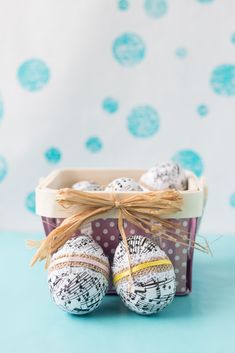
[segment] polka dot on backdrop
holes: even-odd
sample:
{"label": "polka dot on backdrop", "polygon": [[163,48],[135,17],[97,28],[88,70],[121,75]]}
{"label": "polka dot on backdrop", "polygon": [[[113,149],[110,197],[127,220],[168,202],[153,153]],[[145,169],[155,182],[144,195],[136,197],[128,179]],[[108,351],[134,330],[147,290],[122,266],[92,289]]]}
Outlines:
{"label": "polka dot on backdrop", "polygon": [[204,4],[208,4],[214,2],[214,0],[195,0],[199,3]]}
{"label": "polka dot on backdrop", "polygon": [[119,108],[119,104],[117,100],[111,97],[108,97],[104,99],[102,105],[103,110],[110,114],[112,114],[116,112],[117,112],[118,108]]}
{"label": "polka dot on backdrop", "polygon": [[175,51],[176,56],[180,59],[183,59],[187,57],[187,49],[183,47],[179,47],[181,48],[177,48]]}
{"label": "polka dot on backdrop", "polygon": [[229,200],[230,206],[235,208],[235,193],[234,193],[232,194],[231,195]]}
{"label": "polka dot on backdrop", "polygon": [[35,213],[35,192],[33,191],[29,193],[26,197],[25,202],[25,206],[28,211],[32,213]]}
{"label": "polka dot on backdrop", "polygon": [[3,117],[4,115],[4,106],[3,101],[0,95],[0,122]]}
{"label": "polka dot on backdrop", "polygon": [[217,94],[221,96],[234,96],[235,94],[235,65],[229,64],[224,64],[216,67],[212,72],[210,79],[210,84],[213,91]]}
{"label": "polka dot on backdrop", "polygon": [[7,174],[8,168],[8,166],[5,158],[1,155],[0,156],[0,182],[2,182],[5,178]]}
{"label": "polka dot on backdrop", "polygon": [[112,50],[114,58],[120,65],[129,67],[134,66],[139,63],[144,59],[146,52],[145,44],[142,38],[138,35],[134,33],[124,33],[114,40],[112,48]]}
{"label": "polka dot on backdrop", "polygon": [[33,92],[41,90],[48,82],[50,78],[50,71],[46,63],[43,61],[39,59],[31,59],[22,63],[19,68],[17,74],[18,79],[21,86],[28,91]]}
{"label": "polka dot on backdrop", "polygon": [[129,6],[129,1],[125,0],[118,0],[118,6],[119,10],[124,11],[128,10]]}
{"label": "polka dot on backdrop", "polygon": [[158,132],[160,125],[160,121],[159,116],[157,112],[153,107],[147,106],[138,106],[140,107],[135,107],[130,113],[127,118],[127,126],[129,131],[132,136],[139,138],[146,138],[150,137],[154,135]]}
{"label": "polka dot on backdrop", "polygon": [[204,165],[201,156],[196,152],[192,150],[180,150],[182,151],[178,151],[172,158],[172,160],[180,164],[183,168],[193,171],[198,177],[202,175],[204,170]]}
{"label": "polka dot on backdrop", "polygon": [[53,147],[49,148],[49,149],[45,151],[44,155],[47,161],[51,164],[55,164],[59,163],[62,157],[62,153],[61,152],[58,148],[54,147]]}
{"label": "polka dot on backdrop", "polygon": [[98,152],[102,149],[103,145],[101,140],[100,138],[96,136],[91,136],[93,137],[90,137],[86,140],[85,145],[86,149],[91,152],[94,153]]}
{"label": "polka dot on backdrop", "polygon": [[197,112],[200,117],[204,117],[208,114],[209,110],[207,106],[208,105],[203,104],[199,104],[201,105],[198,105],[197,110]]}
{"label": "polka dot on backdrop", "polygon": [[230,39],[232,44],[235,44],[235,33],[232,34]]}
{"label": "polka dot on backdrop", "polygon": [[145,0],[144,3],[144,8],[147,15],[155,19],[159,19],[160,18],[166,14],[168,10],[168,0]]}

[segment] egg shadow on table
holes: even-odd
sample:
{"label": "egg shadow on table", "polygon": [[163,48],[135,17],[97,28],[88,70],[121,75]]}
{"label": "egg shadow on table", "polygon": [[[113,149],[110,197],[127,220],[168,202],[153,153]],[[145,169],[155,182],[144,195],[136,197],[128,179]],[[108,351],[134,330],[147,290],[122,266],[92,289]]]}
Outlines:
{"label": "egg shadow on table", "polygon": [[192,309],[193,304],[190,296],[178,297],[175,298],[171,305],[170,305],[165,309],[161,312],[151,315],[144,315],[138,314],[130,310],[122,303],[121,299],[117,296],[113,296],[110,298],[106,297],[98,309],[92,313],[92,317],[100,317],[98,318],[107,317],[137,317],[150,320],[149,319],[153,320],[160,319],[169,319],[190,316]]}
{"label": "egg shadow on table", "polygon": [[121,300],[119,296],[115,295],[106,295],[106,296],[100,306],[93,314],[93,315],[100,316],[110,316],[125,315],[130,312],[129,311],[124,305]]}
{"label": "egg shadow on table", "polygon": [[89,318],[94,318],[94,319],[98,318],[100,320],[113,317],[114,318],[126,317],[131,318],[135,318],[137,317],[145,319],[170,319],[184,316],[185,317],[190,315],[191,307],[192,304],[189,296],[179,297],[174,300],[172,304],[162,311],[157,314],[149,315],[141,315],[134,312],[128,309],[122,302],[120,298],[116,295],[107,295],[102,302],[98,308],[92,312],[86,315],[70,315],[74,319],[80,319],[89,320]]}

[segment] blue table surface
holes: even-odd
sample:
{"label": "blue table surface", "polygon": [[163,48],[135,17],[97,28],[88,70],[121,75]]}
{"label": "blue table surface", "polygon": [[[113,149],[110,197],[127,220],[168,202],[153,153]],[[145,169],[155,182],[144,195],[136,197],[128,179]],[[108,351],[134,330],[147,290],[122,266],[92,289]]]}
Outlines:
{"label": "blue table surface", "polygon": [[45,272],[42,264],[38,264],[33,268],[28,267],[33,252],[25,247],[25,239],[39,239],[39,234],[29,234],[2,232],[0,236],[0,353],[52,353],[79,352],[83,353],[128,352],[178,352],[183,353],[214,352],[229,352],[234,344],[235,324],[235,236],[224,236],[217,241],[214,236],[208,236],[213,252],[213,257],[196,251],[194,260],[193,291],[190,295],[182,297],[176,297],[173,303],[166,309],[157,315],[147,317],[138,315],[125,308],[117,296],[106,296],[99,309],[87,316],[72,316],[58,309],[51,300],[48,291]]}

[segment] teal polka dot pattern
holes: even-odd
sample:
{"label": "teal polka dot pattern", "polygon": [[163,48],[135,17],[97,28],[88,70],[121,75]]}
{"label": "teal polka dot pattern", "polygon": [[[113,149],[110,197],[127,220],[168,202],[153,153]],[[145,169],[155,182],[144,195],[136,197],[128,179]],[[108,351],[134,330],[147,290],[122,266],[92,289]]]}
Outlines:
{"label": "teal polka dot pattern", "polygon": [[213,91],[217,94],[221,96],[234,96],[235,94],[235,65],[227,64],[223,64],[225,65],[220,65],[215,68],[212,72],[210,80],[210,84]]}
{"label": "teal polka dot pattern", "polygon": [[112,48],[113,55],[115,59],[119,64],[123,66],[130,67],[134,66],[140,63],[145,57],[146,51],[145,44],[142,38],[138,35],[134,33],[124,33],[114,40]]}
{"label": "teal polka dot pattern", "polygon": [[52,164],[56,164],[59,163],[62,157],[62,153],[61,152],[58,148],[54,147],[51,147],[47,150],[46,150],[45,154],[44,154],[47,161]]}
{"label": "teal polka dot pattern", "polygon": [[197,113],[200,115],[198,116],[204,117],[208,114],[209,110],[207,106],[208,105],[202,104],[197,107]]}
{"label": "teal polka dot pattern", "polygon": [[198,177],[202,175],[204,171],[204,165],[201,156],[196,152],[192,150],[181,150],[177,152],[172,158],[173,161],[178,163],[185,169],[186,169],[190,170],[194,172],[197,177],[198,175]]}
{"label": "teal polka dot pattern", "polygon": [[0,182],[2,182],[5,178],[7,174],[8,170],[8,165],[6,160],[1,154],[0,157]]}
{"label": "teal polka dot pattern", "polygon": [[113,98],[109,97],[108,97],[104,99],[102,106],[104,111],[105,111],[110,114],[112,114],[116,112],[117,112],[118,108],[119,108],[119,104],[117,100]]}
{"label": "teal polka dot pattern", "polygon": [[229,201],[231,207],[235,208],[235,193],[231,194]]}
{"label": "teal polka dot pattern", "polygon": [[31,59],[22,63],[19,68],[17,73],[18,79],[22,87],[26,90],[32,92],[38,91],[42,89],[48,82],[50,78],[50,71],[46,63],[43,61],[39,59]]}
{"label": "teal polka dot pattern", "polygon": [[4,106],[3,101],[0,95],[0,122],[3,117],[4,115]]}
{"label": "teal polka dot pattern", "polygon": [[180,59],[183,59],[187,57],[187,49],[183,47],[179,47],[181,48],[177,48],[175,51],[176,56]]}
{"label": "teal polka dot pattern", "polygon": [[145,0],[144,3],[144,8],[148,16],[149,16],[155,19],[159,19],[160,18],[166,14],[168,10],[168,0]]}
{"label": "teal polka dot pattern", "polygon": [[134,108],[129,115],[127,119],[127,126],[129,131],[132,136],[139,138],[146,138],[150,137],[154,135],[158,132],[160,125],[160,121],[159,116],[156,110],[150,106],[140,106],[135,108]]}
{"label": "teal polka dot pattern", "polygon": [[98,152],[102,149],[103,145],[101,140],[100,138],[96,136],[91,136],[93,137],[90,137],[86,140],[85,145],[86,149],[91,152],[93,153],[97,153]]}
{"label": "teal polka dot pattern", "polygon": [[35,204],[35,192],[33,191],[34,192],[30,192],[26,197],[25,202],[25,206],[28,211],[32,213],[35,213],[36,209]]}
{"label": "teal polka dot pattern", "polygon": [[129,1],[125,0],[118,0],[118,6],[119,10],[124,11],[128,10],[129,6]]}
{"label": "teal polka dot pattern", "polygon": [[[25,1],[20,8],[23,15],[21,29],[13,25],[19,22],[15,8],[9,8],[10,18],[2,22],[4,41],[3,45],[0,87],[0,193],[13,192],[17,182],[24,193],[9,197],[8,206],[1,210],[0,220],[3,229],[7,229],[9,217],[13,216],[17,225],[25,230],[36,229],[37,218],[26,209],[26,198],[35,188],[40,177],[45,176],[55,169],[73,168],[149,168],[154,164],[172,157],[184,167],[208,178],[209,190],[215,190],[221,185],[219,192],[209,193],[209,206],[213,208],[205,218],[205,223],[210,218],[208,228],[222,233],[222,223],[218,219],[226,220],[227,229],[235,229],[235,218],[227,222],[231,212],[235,212],[235,201],[229,201],[235,191],[235,164],[233,160],[233,138],[235,124],[235,0],[133,0],[91,1],[90,8],[86,0],[81,0],[61,6],[53,6],[53,22],[44,1],[29,13]],[[4,18],[6,11],[1,11]],[[221,207],[214,207],[219,202]]]}

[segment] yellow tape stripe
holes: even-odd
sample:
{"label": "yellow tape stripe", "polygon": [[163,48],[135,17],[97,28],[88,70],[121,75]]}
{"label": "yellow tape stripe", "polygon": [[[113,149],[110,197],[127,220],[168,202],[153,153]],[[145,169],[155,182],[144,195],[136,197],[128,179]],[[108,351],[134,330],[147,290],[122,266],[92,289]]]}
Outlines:
{"label": "yellow tape stripe", "polygon": [[[170,265],[172,264],[170,260],[168,259],[162,259],[158,260],[142,263],[132,267],[131,272],[134,273],[135,273],[141,270],[151,267],[165,265]],[[122,272],[115,275],[113,279],[114,283],[118,282],[119,281],[123,278],[128,276],[129,274],[129,270],[126,270]]]}

